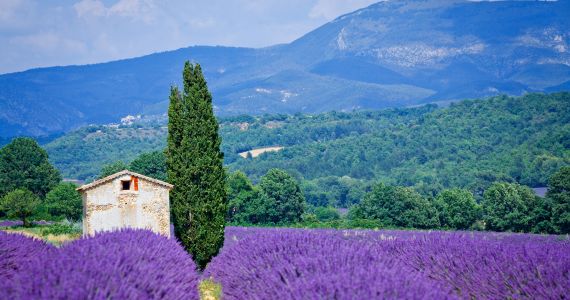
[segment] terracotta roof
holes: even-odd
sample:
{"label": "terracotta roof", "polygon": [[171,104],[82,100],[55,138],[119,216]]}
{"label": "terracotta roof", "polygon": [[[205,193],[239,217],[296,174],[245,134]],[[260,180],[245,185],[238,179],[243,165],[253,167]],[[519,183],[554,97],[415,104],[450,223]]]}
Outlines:
{"label": "terracotta roof", "polygon": [[171,190],[174,186],[170,184],[163,181],[146,176],[127,170],[123,170],[123,171],[116,173],[101,179],[95,181],[89,184],[84,185],[78,188],[77,187],[77,191],[84,191],[93,188],[110,181],[118,177],[125,175],[130,175],[147,181],[152,182],[165,187]]}

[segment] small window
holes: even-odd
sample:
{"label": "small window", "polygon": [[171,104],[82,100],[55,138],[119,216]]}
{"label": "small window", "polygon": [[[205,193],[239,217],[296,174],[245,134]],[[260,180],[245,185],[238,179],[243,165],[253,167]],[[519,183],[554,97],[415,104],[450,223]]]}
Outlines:
{"label": "small window", "polygon": [[132,181],[129,180],[125,181],[121,181],[122,190],[124,191],[126,190],[130,190],[131,182]]}

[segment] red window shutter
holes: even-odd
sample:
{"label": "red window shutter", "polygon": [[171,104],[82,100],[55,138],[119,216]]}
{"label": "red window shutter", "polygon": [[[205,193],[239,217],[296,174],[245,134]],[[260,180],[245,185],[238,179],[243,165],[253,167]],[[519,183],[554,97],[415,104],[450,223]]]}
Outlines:
{"label": "red window shutter", "polygon": [[132,175],[132,180],[134,188],[134,191],[138,191],[139,187],[138,189],[138,178],[133,176]]}

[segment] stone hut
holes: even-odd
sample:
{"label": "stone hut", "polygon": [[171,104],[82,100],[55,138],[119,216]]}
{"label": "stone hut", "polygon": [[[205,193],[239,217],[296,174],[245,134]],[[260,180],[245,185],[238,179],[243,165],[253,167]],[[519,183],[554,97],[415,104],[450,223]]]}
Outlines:
{"label": "stone hut", "polygon": [[81,186],[77,190],[81,193],[83,202],[83,235],[92,235],[98,232],[122,228],[136,228],[149,229],[170,238],[170,215],[169,192],[174,186],[165,182],[126,170],[125,170],[86,185]]}

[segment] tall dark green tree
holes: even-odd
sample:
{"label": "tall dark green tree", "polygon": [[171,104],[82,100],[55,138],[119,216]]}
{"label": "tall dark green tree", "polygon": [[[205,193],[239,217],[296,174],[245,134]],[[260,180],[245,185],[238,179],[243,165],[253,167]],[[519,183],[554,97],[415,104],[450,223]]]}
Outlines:
{"label": "tall dark green tree", "polygon": [[26,189],[43,198],[47,192],[61,181],[61,177],[59,171],[49,163],[47,152],[40,147],[34,139],[28,138],[15,138],[11,143],[0,149],[0,197],[11,191],[18,189]]}
{"label": "tall dark green tree", "polygon": [[172,88],[170,97],[168,138],[166,151],[168,179],[175,186],[171,194],[172,214],[176,235],[185,247],[192,255],[197,264],[202,268],[216,255],[223,244],[225,220],[227,209],[227,199],[225,185],[225,172],[223,168],[223,154],[220,150],[221,139],[218,133],[218,123],[213,112],[212,98],[200,66],[186,62],[184,67],[183,76],[184,90],[181,94],[177,88]]}

